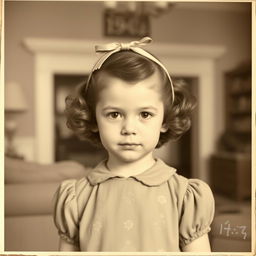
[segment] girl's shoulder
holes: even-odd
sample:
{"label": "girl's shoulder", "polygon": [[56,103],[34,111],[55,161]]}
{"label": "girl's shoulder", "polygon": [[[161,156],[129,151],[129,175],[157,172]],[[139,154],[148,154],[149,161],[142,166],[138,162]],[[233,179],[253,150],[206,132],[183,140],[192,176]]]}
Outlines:
{"label": "girl's shoulder", "polygon": [[81,210],[85,204],[87,202],[82,199],[90,194],[90,189],[89,184],[86,177],[78,179],[70,179],[62,181],[57,190],[55,195],[54,214],[54,220],[55,224],[59,231],[60,237],[69,243],[78,244],[78,233],[79,219],[81,214]]}
{"label": "girl's shoulder", "polygon": [[214,205],[214,199],[212,191],[209,185],[205,182],[199,179],[189,179],[176,173],[168,180],[168,182],[169,188],[172,194],[174,194],[177,199],[178,204],[182,207],[182,205],[186,204],[188,205],[193,203],[194,204],[208,205],[211,207],[215,206]]}
{"label": "girl's shoulder", "polygon": [[78,202],[82,194],[83,196],[87,194],[92,190],[92,186],[91,186],[89,181],[87,177],[93,169],[92,169],[88,171],[88,172],[84,177],[77,179],[68,179],[61,182],[58,188],[57,193],[57,197],[63,197],[68,201],[76,199]]}
{"label": "girl's shoulder", "polygon": [[179,216],[179,220],[180,244],[181,248],[190,243],[197,238],[209,232],[210,230],[210,226],[213,220],[215,208],[215,204],[213,194],[211,190],[209,185],[205,182],[199,179],[189,179],[175,173],[172,178],[168,181],[175,191],[176,195],[176,205],[178,210]]}

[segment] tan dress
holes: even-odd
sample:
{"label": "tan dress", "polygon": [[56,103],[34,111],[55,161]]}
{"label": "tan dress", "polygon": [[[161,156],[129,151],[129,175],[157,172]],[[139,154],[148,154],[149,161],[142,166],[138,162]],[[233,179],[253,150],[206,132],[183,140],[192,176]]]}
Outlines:
{"label": "tan dress", "polygon": [[57,191],[55,209],[55,223],[61,238],[78,245],[81,251],[145,251],[158,252],[162,251],[177,252],[185,245],[197,238],[210,231],[210,226],[214,213],[214,201],[212,193],[208,185],[197,179],[187,179],[177,174],[175,169],[166,165],[162,160],[158,159],[153,167],[138,175],[126,178],[114,175],[108,170],[103,162],[96,167],[85,177],[79,180],[68,180],[63,182]]}

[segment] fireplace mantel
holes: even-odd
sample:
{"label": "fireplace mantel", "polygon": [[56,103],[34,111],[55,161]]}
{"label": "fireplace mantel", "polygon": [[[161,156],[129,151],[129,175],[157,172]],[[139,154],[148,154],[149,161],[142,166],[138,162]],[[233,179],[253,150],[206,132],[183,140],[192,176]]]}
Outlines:
{"label": "fireplace mantel", "polygon": [[[91,55],[94,55],[94,46],[97,44],[101,44],[112,43],[112,41],[105,40],[103,41],[89,41],[85,40],[63,39],[55,39],[33,38],[27,38],[24,40],[24,44],[27,48],[29,50],[34,53],[69,53],[73,54],[78,53],[83,53]],[[163,56],[193,58],[209,58],[214,59],[220,57],[224,52],[224,48],[221,46],[204,45],[180,44],[175,44],[157,43],[153,43],[143,47],[150,51],[155,52],[159,55]]]}
{"label": "fireplace mantel", "polygon": [[[89,73],[98,56],[94,51],[95,44],[102,44],[109,43],[109,41],[89,41],[85,40],[53,39],[27,38],[24,41],[25,47],[34,54],[35,62],[35,146],[35,160],[41,163],[52,163],[54,160],[54,122],[53,109],[54,105],[53,98],[54,74],[58,73],[63,74],[69,73],[76,74]],[[198,89],[198,94],[200,105],[198,115],[198,127],[199,131],[196,146],[195,165],[192,169],[197,169],[195,175],[206,181],[208,180],[208,166],[207,162],[210,155],[214,150],[214,144],[216,140],[216,135],[214,131],[214,118],[217,114],[214,105],[214,98],[215,92],[214,88],[215,82],[215,60],[223,55],[225,50],[222,46],[200,45],[185,45],[153,43],[151,45],[144,47],[158,57],[165,65],[171,75],[180,76],[190,76],[197,77],[199,82]]]}

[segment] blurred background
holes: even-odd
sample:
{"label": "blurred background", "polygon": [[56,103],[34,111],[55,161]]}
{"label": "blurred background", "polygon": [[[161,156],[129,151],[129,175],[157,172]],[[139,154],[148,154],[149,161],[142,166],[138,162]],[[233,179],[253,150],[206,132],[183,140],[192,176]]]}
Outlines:
{"label": "blurred background", "polygon": [[189,178],[199,178],[207,182],[213,190],[216,202],[216,211],[210,235],[212,251],[232,252],[251,251],[251,3],[237,2],[200,3],[192,2],[129,2],[99,1],[95,2],[65,1],[5,1],[5,174],[5,251],[57,251],[57,233],[54,227],[52,217],[52,197],[59,183],[65,178],[78,178],[84,176],[88,169],[106,157],[106,151],[85,141],[81,142],[66,128],[64,112],[65,98],[80,83],[85,80],[98,57],[94,52],[95,44],[117,41],[127,42],[149,36],[153,37],[153,43],[145,48],[161,59],[174,80],[184,84],[197,98],[198,104],[193,116],[192,128],[178,141],[173,141],[154,152],[167,163],[177,168],[178,173]]}

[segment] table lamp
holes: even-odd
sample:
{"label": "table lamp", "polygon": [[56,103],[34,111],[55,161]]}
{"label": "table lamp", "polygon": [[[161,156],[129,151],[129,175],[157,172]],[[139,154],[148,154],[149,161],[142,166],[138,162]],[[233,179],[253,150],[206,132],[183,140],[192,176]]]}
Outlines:
{"label": "table lamp", "polygon": [[10,157],[21,158],[22,158],[17,152],[17,151],[14,144],[14,139],[17,129],[17,124],[16,120],[17,116],[18,115],[25,112],[28,108],[25,98],[25,96],[21,86],[18,83],[14,82],[9,82],[5,84],[5,128],[6,144],[5,155]]}

